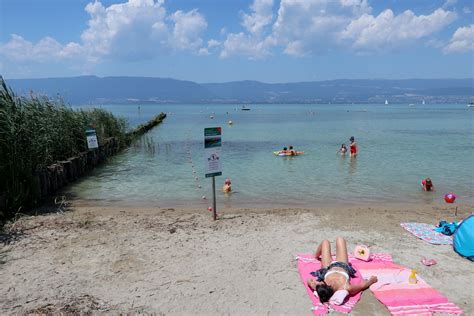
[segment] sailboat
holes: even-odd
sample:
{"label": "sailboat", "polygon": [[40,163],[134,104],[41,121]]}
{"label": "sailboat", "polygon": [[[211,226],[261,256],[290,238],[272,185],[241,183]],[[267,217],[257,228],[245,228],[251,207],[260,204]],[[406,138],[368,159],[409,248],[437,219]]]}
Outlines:
{"label": "sailboat", "polygon": [[422,103],[424,106],[425,104],[425,100],[423,98]]}
{"label": "sailboat", "polygon": [[386,98],[385,102],[385,105],[388,105],[388,100]]}

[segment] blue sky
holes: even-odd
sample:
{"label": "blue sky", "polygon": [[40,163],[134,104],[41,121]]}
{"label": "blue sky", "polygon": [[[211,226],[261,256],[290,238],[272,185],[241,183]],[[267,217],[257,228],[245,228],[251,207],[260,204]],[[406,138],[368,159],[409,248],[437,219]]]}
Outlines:
{"label": "blue sky", "polygon": [[119,75],[165,77],[202,82],[221,82],[243,80],[256,80],[266,82],[291,82],[349,78],[474,78],[474,6],[471,0],[389,0],[385,1],[355,0],[104,0],[0,0],[0,74],[7,78],[65,77],[82,75],[115,76]]}

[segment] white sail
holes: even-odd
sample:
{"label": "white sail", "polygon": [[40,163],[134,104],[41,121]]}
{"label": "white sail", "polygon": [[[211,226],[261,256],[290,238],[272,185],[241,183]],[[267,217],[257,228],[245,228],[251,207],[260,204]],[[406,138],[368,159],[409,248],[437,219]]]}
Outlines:
{"label": "white sail", "polygon": [[385,105],[388,105],[388,100],[386,98],[385,102]]}

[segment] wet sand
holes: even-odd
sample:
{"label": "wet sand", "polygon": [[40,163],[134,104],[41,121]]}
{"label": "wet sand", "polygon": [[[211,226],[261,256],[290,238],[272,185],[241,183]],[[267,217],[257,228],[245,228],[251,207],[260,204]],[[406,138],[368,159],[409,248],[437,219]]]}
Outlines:
{"label": "wet sand", "polygon": [[[463,309],[466,315],[474,315],[474,274],[473,263],[457,255],[450,246],[434,246],[419,240],[401,228],[399,222],[414,221],[436,224],[439,220],[458,220],[471,214],[474,210],[473,205],[461,205],[456,218],[453,209],[441,204],[372,205],[302,208],[225,209],[217,222],[212,221],[211,213],[199,207],[174,209],[125,207],[95,207],[75,204],[66,213],[24,217],[10,226],[12,235],[2,237],[4,244],[0,244],[0,315],[66,311],[72,313],[92,311],[96,313],[136,313],[212,315],[221,314],[243,315],[270,314],[311,315],[311,303],[300,280],[296,267],[295,253],[314,251],[317,244],[324,239],[334,241],[337,236],[345,236],[350,252],[357,243],[369,244],[373,252],[387,252],[393,255],[394,262],[417,270],[426,281]],[[376,300],[370,291],[366,291],[353,311],[353,315],[389,315],[385,307]],[[438,260],[438,265],[426,267],[419,262],[422,256]]]}

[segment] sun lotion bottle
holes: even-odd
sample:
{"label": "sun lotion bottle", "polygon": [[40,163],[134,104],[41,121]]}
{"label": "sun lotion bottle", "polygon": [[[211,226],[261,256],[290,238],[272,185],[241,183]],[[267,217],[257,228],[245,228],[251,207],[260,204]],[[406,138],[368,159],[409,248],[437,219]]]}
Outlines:
{"label": "sun lotion bottle", "polygon": [[412,269],[411,272],[411,273],[408,279],[408,283],[411,284],[416,284],[418,281],[416,277],[416,270]]}

